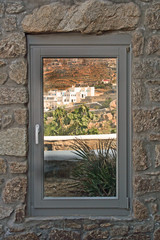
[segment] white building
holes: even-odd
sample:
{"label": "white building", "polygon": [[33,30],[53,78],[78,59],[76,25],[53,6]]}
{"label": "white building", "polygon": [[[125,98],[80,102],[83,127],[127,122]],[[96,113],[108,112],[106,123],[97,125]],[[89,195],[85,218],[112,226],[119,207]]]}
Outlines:
{"label": "white building", "polygon": [[47,95],[46,93],[44,96],[44,110],[45,112],[51,110],[51,109],[55,109],[59,106],[67,105],[70,104],[77,103],[81,101],[81,99],[84,99],[89,96],[94,96],[95,94],[95,88],[93,87],[76,87],[72,86],[72,87],[66,90],[50,90]]}

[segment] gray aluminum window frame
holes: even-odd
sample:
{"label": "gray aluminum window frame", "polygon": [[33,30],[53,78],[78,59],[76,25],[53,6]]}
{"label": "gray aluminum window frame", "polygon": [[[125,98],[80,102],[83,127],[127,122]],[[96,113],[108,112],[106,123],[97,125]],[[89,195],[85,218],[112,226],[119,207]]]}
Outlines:
{"label": "gray aluminum window frame", "polygon": [[[131,137],[130,90],[131,48],[130,46],[131,40],[129,35],[119,34],[99,35],[101,36],[91,35],[85,35],[69,33],[65,34],[38,35],[27,35],[28,45],[29,79],[29,166],[29,183],[28,212],[30,216],[116,216],[122,216],[129,215],[131,208],[129,203],[131,198]],[[90,198],[86,197],[81,197],[77,198],[72,197],[44,198],[43,195],[43,125],[43,102],[42,95],[43,91],[42,80],[42,57],[114,57],[118,58],[118,144],[117,178],[117,197],[104,198],[100,197],[94,197]],[[35,124],[39,124],[41,128],[39,135],[40,142],[37,146],[35,143]]]}

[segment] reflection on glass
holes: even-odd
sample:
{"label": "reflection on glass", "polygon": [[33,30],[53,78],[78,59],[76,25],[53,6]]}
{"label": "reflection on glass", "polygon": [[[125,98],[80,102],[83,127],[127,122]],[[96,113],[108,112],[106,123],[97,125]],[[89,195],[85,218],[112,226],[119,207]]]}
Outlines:
{"label": "reflection on glass", "polygon": [[116,196],[116,167],[117,151],[116,146],[117,106],[117,58],[43,58],[43,90],[44,122],[44,197],[111,197]]}

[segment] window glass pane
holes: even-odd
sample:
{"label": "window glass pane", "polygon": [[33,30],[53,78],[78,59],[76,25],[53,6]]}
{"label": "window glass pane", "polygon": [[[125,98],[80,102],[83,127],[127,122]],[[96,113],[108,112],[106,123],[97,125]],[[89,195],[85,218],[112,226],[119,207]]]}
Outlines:
{"label": "window glass pane", "polygon": [[116,172],[117,150],[116,144],[117,136],[117,107],[118,103],[117,92],[117,58],[43,58],[43,100],[44,122],[44,197],[116,197]]}

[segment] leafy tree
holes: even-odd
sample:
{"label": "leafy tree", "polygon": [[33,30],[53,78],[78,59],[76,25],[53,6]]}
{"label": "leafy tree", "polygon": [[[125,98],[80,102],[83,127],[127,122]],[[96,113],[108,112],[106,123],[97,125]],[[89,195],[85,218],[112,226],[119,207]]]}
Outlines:
{"label": "leafy tree", "polygon": [[44,114],[44,131],[46,136],[65,135],[78,135],[93,134],[97,134],[98,130],[95,128],[88,129],[88,124],[96,119],[95,115],[89,111],[89,109],[86,105],[82,105],[78,108],[77,108],[71,112],[67,112],[64,108],[59,107],[54,111],[52,113],[52,121],[49,123],[47,123],[47,114]]}
{"label": "leafy tree", "polygon": [[70,134],[77,135],[84,134],[88,134],[88,125],[90,121],[94,119],[94,114],[90,112],[88,107],[85,105],[81,105],[81,106],[70,113],[69,116],[71,120],[71,124],[68,129],[68,133]]}

